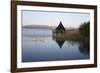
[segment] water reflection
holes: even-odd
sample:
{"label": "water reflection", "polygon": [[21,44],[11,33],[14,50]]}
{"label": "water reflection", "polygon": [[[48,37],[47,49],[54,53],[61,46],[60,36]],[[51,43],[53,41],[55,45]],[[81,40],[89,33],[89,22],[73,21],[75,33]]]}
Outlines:
{"label": "water reflection", "polygon": [[[83,37],[83,39],[79,41],[75,41],[69,40],[71,39],[67,40],[70,44],[70,45],[75,46],[73,45],[77,42],[79,43],[79,49],[80,53],[87,54],[89,55],[90,51],[90,49],[89,45],[90,47],[89,42],[89,38],[87,38]],[[55,42],[56,40],[56,42],[59,46],[61,49],[64,43],[65,43],[66,39],[65,37],[61,35],[62,36],[57,36],[54,34],[53,34],[52,38]],[[64,35],[64,34],[63,33],[63,35]]]}
{"label": "water reflection", "polygon": [[[89,41],[90,40],[86,39],[79,41],[74,41],[71,39],[66,39],[64,34],[60,33],[62,34],[58,34],[56,37],[53,33],[52,35],[52,31],[43,30],[41,31],[44,32],[44,33],[39,32],[42,30],[38,29],[40,30],[34,29],[31,30],[27,29],[23,29],[22,47],[22,62],[32,62],[47,61],[51,61],[66,60],[76,60],[89,59]],[[27,30],[28,32],[25,31]],[[35,34],[32,33],[34,32]],[[30,35],[29,33],[30,31]],[[39,34],[41,33],[41,35]],[[45,33],[45,35],[43,34]],[[49,34],[46,34],[47,33]]]}
{"label": "water reflection", "polygon": [[84,54],[90,54],[90,46],[89,39],[86,40],[85,38],[84,40],[79,42],[79,51]]}
{"label": "water reflection", "polygon": [[56,41],[56,42],[61,49],[63,45],[65,41],[66,40],[61,38],[63,37],[52,37],[53,40]]}

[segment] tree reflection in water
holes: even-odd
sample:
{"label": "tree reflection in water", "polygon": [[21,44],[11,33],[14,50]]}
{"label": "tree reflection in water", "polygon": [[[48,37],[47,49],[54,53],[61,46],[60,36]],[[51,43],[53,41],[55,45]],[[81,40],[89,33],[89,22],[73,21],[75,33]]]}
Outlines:
{"label": "tree reflection in water", "polygon": [[79,51],[84,54],[90,54],[90,47],[89,38],[86,39],[85,37],[84,40],[79,42]]}

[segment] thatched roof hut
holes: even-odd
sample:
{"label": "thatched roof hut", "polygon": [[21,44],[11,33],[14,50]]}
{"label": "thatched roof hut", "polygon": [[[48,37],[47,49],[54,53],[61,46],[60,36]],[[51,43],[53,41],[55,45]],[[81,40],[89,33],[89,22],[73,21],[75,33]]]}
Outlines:
{"label": "thatched roof hut", "polygon": [[61,21],[60,22],[56,29],[54,30],[57,32],[65,31],[66,30],[63,25]]}

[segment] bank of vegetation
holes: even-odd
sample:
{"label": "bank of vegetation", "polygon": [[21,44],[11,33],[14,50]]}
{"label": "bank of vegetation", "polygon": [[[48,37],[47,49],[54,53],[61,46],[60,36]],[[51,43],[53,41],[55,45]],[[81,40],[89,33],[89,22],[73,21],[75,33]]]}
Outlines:
{"label": "bank of vegetation", "polygon": [[67,40],[74,41],[87,40],[89,40],[90,34],[90,22],[88,21],[89,22],[84,22],[83,25],[82,23],[78,29],[73,29],[66,31],[65,36],[66,41]]}

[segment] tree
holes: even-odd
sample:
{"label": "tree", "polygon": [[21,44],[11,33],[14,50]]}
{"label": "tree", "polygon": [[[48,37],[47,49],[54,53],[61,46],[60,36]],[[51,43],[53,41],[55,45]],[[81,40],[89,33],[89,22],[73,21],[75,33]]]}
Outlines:
{"label": "tree", "polygon": [[86,22],[81,25],[80,24],[79,30],[80,34],[86,37],[89,37],[90,35],[90,22],[88,22],[90,21]]}

